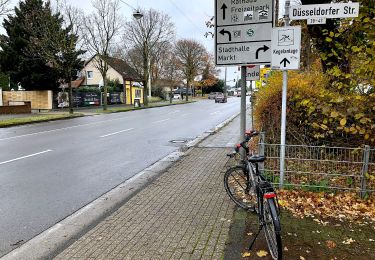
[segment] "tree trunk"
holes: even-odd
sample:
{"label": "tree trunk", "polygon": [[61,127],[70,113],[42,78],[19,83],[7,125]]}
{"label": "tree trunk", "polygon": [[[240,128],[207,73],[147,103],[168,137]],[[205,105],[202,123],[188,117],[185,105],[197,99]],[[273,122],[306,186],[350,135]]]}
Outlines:
{"label": "tree trunk", "polygon": [[73,77],[69,76],[68,89],[69,87],[69,114],[73,114],[74,113],[73,108],[73,95],[71,80],[72,82],[72,78]]}
{"label": "tree trunk", "polygon": [[105,73],[102,75],[103,79],[104,90],[103,105],[103,111],[106,111],[107,109],[107,94],[108,92],[106,80],[106,73]]}
{"label": "tree trunk", "polygon": [[187,81],[186,90],[185,95],[186,93],[186,101],[188,101],[188,90],[190,83],[190,81]]}
{"label": "tree trunk", "polygon": [[[148,106],[148,85],[149,75],[148,58],[148,53],[145,49],[144,51],[143,63],[144,71],[144,87],[143,100],[144,106]],[[145,46],[144,48],[146,48]]]}

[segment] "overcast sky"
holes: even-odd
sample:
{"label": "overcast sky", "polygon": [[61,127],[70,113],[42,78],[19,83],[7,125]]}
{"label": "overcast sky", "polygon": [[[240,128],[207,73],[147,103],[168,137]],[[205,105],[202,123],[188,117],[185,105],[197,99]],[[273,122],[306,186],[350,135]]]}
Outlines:
{"label": "overcast sky", "polygon": [[[210,38],[207,39],[204,35],[209,29],[206,27],[205,22],[211,18],[214,14],[214,0],[124,0],[128,5],[120,2],[121,8],[120,10],[125,19],[131,19],[133,11],[129,5],[135,8],[142,8],[147,9],[152,8],[163,12],[170,15],[171,19],[176,26],[177,39],[185,38],[198,40],[200,42],[206,47],[208,51],[214,53],[214,39]],[[81,9],[86,13],[90,13],[92,10],[91,0],[66,0],[68,3]],[[231,80],[237,77],[237,73],[233,73],[238,69],[236,67],[228,69],[228,76],[227,80]],[[13,0],[13,5],[18,4],[17,0]],[[0,34],[5,32],[0,27]],[[283,4],[284,0],[280,0],[280,3]],[[221,77],[224,77],[223,72]]]}

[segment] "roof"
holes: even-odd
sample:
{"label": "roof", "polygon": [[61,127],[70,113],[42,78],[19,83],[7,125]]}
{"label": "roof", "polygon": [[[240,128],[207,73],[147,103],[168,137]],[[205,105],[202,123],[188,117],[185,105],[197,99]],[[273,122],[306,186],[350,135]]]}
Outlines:
{"label": "roof", "polygon": [[[127,63],[124,60],[112,57],[108,57],[108,64],[121,75],[126,80],[143,81],[143,80],[142,76],[138,74],[134,68],[133,68]],[[86,65],[92,61],[96,55],[95,55],[85,62],[85,66]]]}
{"label": "roof", "polygon": [[108,60],[108,64],[115,70],[122,75],[124,79],[133,80],[142,80],[142,77],[129,65],[123,60],[117,58],[113,58],[111,56]]}
{"label": "roof", "polygon": [[85,79],[85,77],[80,77],[82,78],[79,78],[71,82],[72,89],[73,88],[77,88],[81,86]]}

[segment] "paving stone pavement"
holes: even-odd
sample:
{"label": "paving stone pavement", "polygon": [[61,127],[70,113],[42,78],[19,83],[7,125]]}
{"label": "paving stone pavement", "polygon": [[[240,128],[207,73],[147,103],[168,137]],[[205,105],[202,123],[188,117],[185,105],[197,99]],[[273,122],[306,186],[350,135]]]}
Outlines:
{"label": "paving stone pavement", "polygon": [[234,209],[234,205],[227,195],[223,186],[223,177],[227,161],[226,153],[230,150],[227,147],[238,141],[239,119],[237,118],[221,130],[204,141],[197,147],[191,149],[176,163],[152,183],[128,201],[120,208],[54,258],[57,259],[174,259],[222,259]]}
{"label": "paving stone pavement", "polygon": [[233,204],[227,196],[222,184],[223,169],[226,162],[226,149],[218,148],[194,148],[164,174],[130,200],[123,206],[56,257],[56,259],[220,259],[223,253],[234,208]]}

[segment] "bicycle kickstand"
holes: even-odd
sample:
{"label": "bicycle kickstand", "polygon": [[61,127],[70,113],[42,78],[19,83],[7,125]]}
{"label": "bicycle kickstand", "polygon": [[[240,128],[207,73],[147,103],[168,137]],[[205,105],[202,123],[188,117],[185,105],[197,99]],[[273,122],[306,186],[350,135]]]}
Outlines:
{"label": "bicycle kickstand", "polygon": [[257,233],[253,239],[250,245],[248,250],[251,251],[252,248],[256,240],[260,233],[263,228],[263,224],[262,226],[261,224]]}

